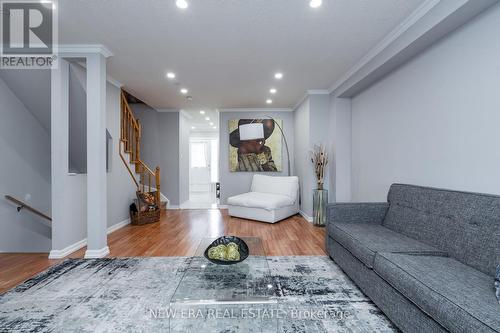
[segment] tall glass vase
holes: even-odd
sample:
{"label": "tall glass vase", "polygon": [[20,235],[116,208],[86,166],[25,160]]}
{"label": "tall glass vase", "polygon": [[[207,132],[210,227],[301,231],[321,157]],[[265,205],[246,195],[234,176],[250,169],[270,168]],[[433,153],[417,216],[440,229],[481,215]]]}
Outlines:
{"label": "tall glass vase", "polygon": [[315,226],[324,227],[326,224],[326,212],[328,201],[328,191],[323,189],[317,189],[313,191],[313,225]]}

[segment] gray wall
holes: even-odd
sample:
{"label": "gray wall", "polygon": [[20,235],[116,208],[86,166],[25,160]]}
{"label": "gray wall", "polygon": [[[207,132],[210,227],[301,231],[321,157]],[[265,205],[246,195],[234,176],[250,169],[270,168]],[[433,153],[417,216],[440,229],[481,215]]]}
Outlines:
{"label": "gray wall", "polygon": [[[294,146],[295,139],[294,130],[294,116],[292,112],[274,112],[270,110],[269,112],[265,111],[253,112],[221,112],[219,120],[220,124],[220,175],[219,175],[221,186],[221,204],[226,204],[227,198],[238,194],[244,193],[249,191],[252,178],[254,173],[248,172],[229,172],[229,142],[228,121],[232,119],[247,119],[262,118],[266,115],[283,120],[283,130],[286,136],[288,142],[290,153],[290,158],[292,162],[292,174],[293,174]],[[263,173],[272,176],[288,176],[286,150],[283,143],[282,159],[283,161],[283,172],[277,172]]]}
{"label": "gray wall", "polygon": [[70,63],[69,68],[69,172],[74,173],[85,174],[87,170],[87,117],[86,70],[79,65]]}
{"label": "gray wall", "polygon": [[[315,145],[328,145],[330,141],[329,136],[330,96],[325,94],[318,95],[310,94],[294,111],[294,115],[295,131],[296,135],[295,140],[296,143],[295,148],[295,167],[296,171],[295,174],[299,177],[301,192],[301,212],[311,218],[313,214],[313,190],[317,188],[317,185],[310,156],[311,151]],[[324,188],[329,191],[329,185],[328,170],[326,170]]]}
{"label": "gray wall", "polygon": [[0,252],[48,252],[51,246],[50,233],[50,228],[45,225],[43,220],[25,210],[18,213],[15,206],[4,199],[3,195],[10,195],[28,203],[37,209],[50,215],[51,211],[50,158],[50,135],[37,119],[28,110],[10,89],[2,79],[0,79],[0,99],[1,103],[0,124],[0,155],[2,159],[0,166],[0,228]]}
{"label": "gray wall", "polygon": [[312,194],[310,190],[314,180],[314,176],[311,165],[309,152],[310,148],[310,102],[308,96],[294,111],[295,141],[294,176],[295,175],[299,177],[300,190],[300,199],[301,203],[300,208],[302,212],[309,216],[312,216]]}
{"label": "gray wall", "polygon": [[126,221],[129,217],[129,206],[135,197],[136,187],[119,155],[120,121],[120,89],[109,83],[107,85],[107,104],[106,127],[112,138],[111,151],[109,151],[110,157],[110,162],[109,169],[107,173],[107,211],[108,227]]}
{"label": "gray wall", "polygon": [[500,5],[496,5],[493,9],[475,19],[369,89],[353,99],[352,106],[353,131],[352,136],[352,158],[353,168],[352,179],[353,200],[358,201],[385,201],[389,185],[394,182],[401,182],[463,190],[500,194],[500,129],[500,44],[497,39],[500,28]]}
{"label": "gray wall", "polygon": [[154,109],[144,104],[131,104],[132,109],[142,126],[141,157],[150,168],[154,168],[159,165],[161,169],[161,191],[169,200],[171,205],[175,206],[179,205],[179,112],[158,112]]}
{"label": "gray wall", "polygon": [[180,111],[179,120],[179,200],[180,204],[181,204],[189,200],[189,173],[190,171],[189,158],[190,160],[189,151],[190,126],[188,120],[184,113]]}

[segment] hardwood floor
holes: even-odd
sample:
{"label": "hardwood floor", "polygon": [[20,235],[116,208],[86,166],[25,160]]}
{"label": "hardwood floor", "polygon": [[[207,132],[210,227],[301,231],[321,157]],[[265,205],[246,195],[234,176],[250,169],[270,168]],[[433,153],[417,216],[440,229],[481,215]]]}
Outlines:
{"label": "hardwood floor", "polygon": [[[262,239],[264,250],[268,256],[317,255],[326,255],[325,246],[325,230],[313,226],[298,215],[275,224],[270,224],[234,218],[227,215],[227,210],[169,210],[163,214],[160,223],[143,226],[135,226],[129,225],[116,231],[108,236],[108,244],[110,248],[110,257],[155,256],[188,256],[193,255],[201,239],[207,237],[218,237],[224,235],[247,236],[256,236]],[[0,294],[62,260],[49,260],[46,253],[42,254],[0,254]],[[85,248],[67,256],[71,258],[80,258],[84,256]]]}

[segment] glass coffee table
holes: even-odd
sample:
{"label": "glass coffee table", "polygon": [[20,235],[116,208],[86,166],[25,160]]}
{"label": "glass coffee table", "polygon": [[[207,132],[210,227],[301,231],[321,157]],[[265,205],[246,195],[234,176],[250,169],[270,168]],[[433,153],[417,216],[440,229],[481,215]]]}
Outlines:
{"label": "glass coffee table", "polygon": [[207,260],[204,256],[204,250],[217,238],[206,238],[202,239],[194,255],[190,261],[170,301],[171,306],[178,304],[189,305],[259,304],[277,304],[275,289],[261,239],[257,237],[241,237],[249,247],[249,257],[242,262],[232,265],[217,265]]}
{"label": "glass coffee table", "polygon": [[247,244],[249,248],[249,257],[242,262],[232,265],[216,265],[207,260],[204,256],[204,251],[216,238],[209,238],[202,239],[193,257],[189,258],[189,262],[170,302],[170,311],[176,315],[169,317],[169,324],[170,332],[221,332],[272,333],[277,332],[278,321],[275,315],[277,307],[276,287],[273,282],[265,253],[260,238],[254,237],[241,237]]}

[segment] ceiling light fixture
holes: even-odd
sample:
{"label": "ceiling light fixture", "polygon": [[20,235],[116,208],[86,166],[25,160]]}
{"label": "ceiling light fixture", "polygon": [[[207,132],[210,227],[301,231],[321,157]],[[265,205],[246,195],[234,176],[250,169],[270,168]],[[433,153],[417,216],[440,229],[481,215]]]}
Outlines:
{"label": "ceiling light fixture", "polygon": [[187,94],[188,93],[188,89],[184,88],[180,89],[180,92],[183,94]]}
{"label": "ceiling light fixture", "polygon": [[181,9],[187,9],[188,7],[189,6],[187,1],[185,0],[176,0],[176,6]]}
{"label": "ceiling light fixture", "polygon": [[209,117],[205,117],[206,122],[207,121],[210,121],[210,118]]}
{"label": "ceiling light fixture", "polygon": [[210,122],[210,126],[213,126],[215,124],[212,122]]}
{"label": "ceiling light fixture", "polygon": [[204,112],[206,111],[202,110],[201,109],[200,114],[204,115],[206,113]]}
{"label": "ceiling light fixture", "polygon": [[194,126],[192,126],[191,129],[193,129],[193,130],[197,128]]}
{"label": "ceiling light fixture", "polygon": [[176,76],[175,73],[171,72],[168,72],[166,76],[167,76],[167,78],[171,79],[175,79]]}
{"label": "ceiling light fixture", "polygon": [[279,80],[283,78],[283,74],[281,72],[277,72],[276,74],[275,72],[274,78]]}
{"label": "ceiling light fixture", "polygon": [[213,129],[217,129],[216,125],[215,127],[214,125]]}
{"label": "ceiling light fixture", "polygon": [[322,4],[322,0],[311,0],[309,4],[311,8],[317,8],[321,6]]}
{"label": "ceiling light fixture", "polygon": [[276,94],[277,92],[278,91],[274,88],[271,88],[270,91],[271,94]]}
{"label": "ceiling light fixture", "polygon": [[274,102],[270,99],[267,99],[266,102],[267,104],[271,104]]}

